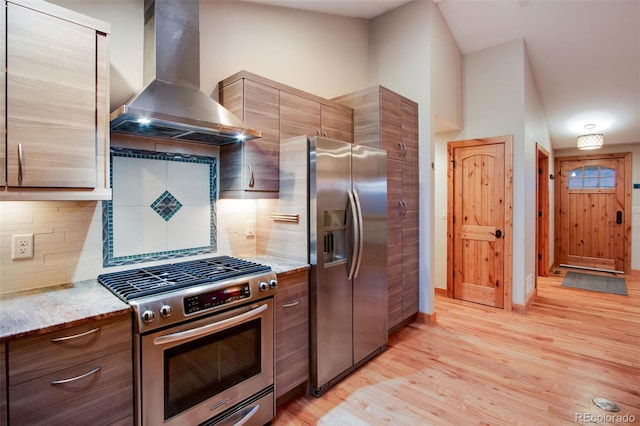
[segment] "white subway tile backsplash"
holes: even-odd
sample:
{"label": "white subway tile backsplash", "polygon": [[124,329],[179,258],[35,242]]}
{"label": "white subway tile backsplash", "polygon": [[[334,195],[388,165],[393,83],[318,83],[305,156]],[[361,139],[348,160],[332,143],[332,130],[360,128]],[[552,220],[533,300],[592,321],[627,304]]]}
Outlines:
{"label": "white subway tile backsplash", "polygon": [[[96,278],[99,274],[133,267],[129,265],[103,268],[103,213],[102,202],[49,201],[29,202],[3,201],[0,205],[0,293],[5,293],[47,287]],[[256,238],[244,236],[245,221],[256,220],[255,202],[250,200],[221,200],[216,203],[217,252],[194,255],[194,258],[222,255],[242,256],[256,254]],[[11,260],[11,234],[34,233],[34,259]],[[182,153],[215,157],[218,148],[193,144],[189,148],[183,143],[176,150],[167,145],[157,151]],[[153,143],[139,144],[140,148],[153,149]],[[172,262],[172,259],[157,260],[153,264]],[[202,183],[199,178],[193,185]],[[182,230],[189,228],[183,225]]]}

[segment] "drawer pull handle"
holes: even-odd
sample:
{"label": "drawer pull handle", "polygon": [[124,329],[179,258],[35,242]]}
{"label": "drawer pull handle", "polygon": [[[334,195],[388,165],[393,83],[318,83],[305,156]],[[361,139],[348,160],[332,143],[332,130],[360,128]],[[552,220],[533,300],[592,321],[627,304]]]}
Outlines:
{"label": "drawer pull handle", "polygon": [[85,332],[74,335],[61,337],[57,338],[51,339],[52,342],[61,342],[81,337],[94,333],[98,332],[100,330],[100,326],[96,328],[92,329]]}
{"label": "drawer pull handle", "polygon": [[78,376],[66,379],[55,380],[51,382],[51,385],[60,385],[65,384],[79,380],[89,376],[96,373],[100,370],[101,370],[101,366],[98,366],[93,369],[85,373]]}
{"label": "drawer pull handle", "polygon": [[284,304],[282,306],[283,308],[287,308],[296,306],[296,305],[300,304],[300,300],[299,299],[295,301],[290,303]]}

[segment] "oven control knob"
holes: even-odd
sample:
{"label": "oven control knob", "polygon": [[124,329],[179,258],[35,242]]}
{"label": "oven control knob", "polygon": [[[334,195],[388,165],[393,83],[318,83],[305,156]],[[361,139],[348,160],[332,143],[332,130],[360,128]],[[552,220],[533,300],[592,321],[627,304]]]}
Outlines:
{"label": "oven control knob", "polygon": [[142,318],[145,323],[151,323],[155,317],[155,313],[151,310],[149,308],[142,313]]}
{"label": "oven control knob", "polygon": [[269,282],[269,287],[273,289],[277,287],[278,283],[276,279],[271,279]]}
{"label": "oven control knob", "polygon": [[265,291],[269,289],[269,286],[267,282],[262,281],[262,282],[259,283],[259,287],[260,291]]}
{"label": "oven control knob", "polygon": [[170,305],[166,304],[162,306],[159,311],[161,316],[166,318],[167,317],[171,316],[172,312],[172,308]]}

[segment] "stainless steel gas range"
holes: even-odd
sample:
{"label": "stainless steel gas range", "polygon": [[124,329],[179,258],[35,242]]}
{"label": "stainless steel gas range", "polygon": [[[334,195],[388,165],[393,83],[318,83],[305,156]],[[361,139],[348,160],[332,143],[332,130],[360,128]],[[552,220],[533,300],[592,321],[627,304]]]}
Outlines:
{"label": "stainless steel gas range", "polygon": [[262,425],[273,419],[275,411],[274,384],[274,316],[273,300],[277,287],[276,274],[267,266],[227,256],[211,258],[136,269],[100,275],[98,281],[131,306],[134,312],[134,364],[136,391],[136,423],[140,425],[220,425],[235,424]]}

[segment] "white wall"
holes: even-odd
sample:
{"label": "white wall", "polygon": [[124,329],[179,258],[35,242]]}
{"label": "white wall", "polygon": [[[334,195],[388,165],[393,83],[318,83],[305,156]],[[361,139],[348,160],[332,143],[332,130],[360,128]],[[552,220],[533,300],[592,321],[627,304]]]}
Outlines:
{"label": "white wall", "polygon": [[330,98],[369,86],[369,51],[368,24],[366,20],[235,1],[201,1],[200,7],[201,21],[201,90],[210,95],[219,81],[243,69],[294,87],[326,98]]}
{"label": "white wall", "polygon": [[[200,1],[201,90],[210,96],[219,81],[241,70],[246,70],[314,94],[330,98],[369,86],[370,69],[368,20],[345,17],[237,1]],[[143,4],[142,0],[94,1],[72,0],[51,0],[51,2],[107,22],[111,24],[111,110],[117,108],[143,87]]]}
{"label": "white wall", "polygon": [[531,194],[525,194],[525,173],[526,167],[524,126],[525,120],[525,78],[524,41],[520,39],[489,48],[470,53],[463,57],[463,91],[464,105],[463,109],[464,127],[458,139],[468,139],[507,135],[513,135],[513,236],[513,249],[512,301],[516,304],[523,304],[525,299],[525,238],[535,239],[535,223],[524,222],[530,215],[525,210],[525,196],[535,196],[535,192]]}
{"label": "white wall", "polygon": [[419,155],[420,173],[419,177],[420,245],[420,296],[419,311],[427,313],[433,312],[433,273],[432,244],[433,190],[431,164],[433,156],[433,136],[431,119],[430,64],[431,59],[430,40],[430,2],[414,1],[374,19],[371,23],[372,83],[382,85],[418,103],[419,107]]}
{"label": "white wall", "polygon": [[[524,89],[525,111],[524,136],[525,140],[524,151],[525,162],[524,191],[526,195],[524,202],[525,224],[526,224],[524,245],[525,301],[534,289],[537,274],[536,267],[537,250],[536,241],[536,225],[538,208],[536,202],[537,182],[538,178],[537,167],[537,155],[536,142],[550,153],[549,164],[549,171],[553,174],[553,158],[548,128],[543,107],[532,73],[528,54],[525,45],[524,54]],[[548,231],[549,255],[549,265],[553,265],[553,245],[554,239],[553,214],[553,196],[554,192],[553,181],[547,178],[547,183],[549,191],[549,227]]]}
{"label": "white wall", "polygon": [[110,42],[111,40],[110,94],[111,110],[115,109],[125,102],[143,86],[143,61],[142,57],[143,43],[143,1],[138,0],[98,1],[68,0],[48,0],[50,2],[109,23],[111,27]]}
{"label": "white wall", "polygon": [[444,19],[438,6],[431,2],[429,27],[431,38],[430,66],[431,70],[431,107],[434,123],[434,132],[441,132],[461,129],[463,123],[462,110],[463,106],[462,89],[462,55]]}
{"label": "white wall", "polygon": [[433,124],[433,129],[435,133],[434,148],[433,223],[432,246],[433,258],[433,283],[436,288],[446,289],[447,281],[447,167],[448,163],[447,152],[447,142],[457,139],[463,124],[462,110],[463,106],[462,68],[463,57],[438,7],[432,3],[430,16],[431,46],[431,104]]}

